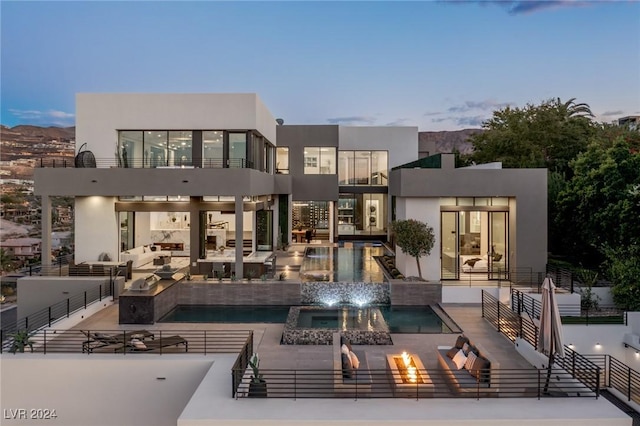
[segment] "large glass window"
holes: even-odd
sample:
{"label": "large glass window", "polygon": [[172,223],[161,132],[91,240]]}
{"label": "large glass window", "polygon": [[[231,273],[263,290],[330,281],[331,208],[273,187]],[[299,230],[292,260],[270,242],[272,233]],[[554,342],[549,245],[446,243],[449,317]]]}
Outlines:
{"label": "large glass window", "polygon": [[385,151],[339,151],[339,158],[338,173],[339,181],[339,185],[349,185],[386,186],[388,183],[388,153]]}
{"label": "large glass window", "polygon": [[289,174],[289,147],[276,147],[276,173],[285,174]]}
{"label": "large glass window", "polygon": [[144,138],[145,158],[148,158],[150,168],[168,166],[167,158],[168,156],[167,149],[167,131],[146,131],[144,134]]}
{"label": "large glass window", "polygon": [[169,131],[169,139],[168,158],[170,166],[176,166],[180,167],[185,166],[192,166],[192,131]]}
{"label": "large glass window", "polygon": [[239,168],[250,167],[247,163],[247,140],[246,133],[229,133],[229,168]]}
{"label": "large glass window", "polygon": [[349,185],[354,184],[353,175],[354,151],[339,151],[338,177],[339,181],[339,185]]}
{"label": "large glass window", "polygon": [[202,131],[203,161],[203,167],[210,168],[222,168],[224,165],[223,161],[224,159],[224,150],[223,131]]}
{"label": "large glass window", "polygon": [[[467,280],[505,279],[508,275],[508,211],[497,211],[477,210],[472,207],[461,211],[442,211],[441,216],[441,231],[442,253],[441,278]],[[478,198],[479,202],[485,204],[489,198]],[[466,203],[468,199],[458,199]]]}
{"label": "large glass window", "polygon": [[119,134],[119,151],[118,153],[119,167],[128,168],[139,168],[143,167],[143,131],[121,131]]}
{"label": "large glass window", "polygon": [[339,197],[337,208],[338,235],[381,235],[386,234],[386,228],[388,220],[387,215],[387,194],[370,193],[360,194],[354,194],[342,193]]}
{"label": "large glass window", "polygon": [[304,147],[304,174],[336,174],[336,149],[333,147]]}
{"label": "large glass window", "polygon": [[203,167],[209,167],[222,168],[224,165],[224,145],[223,134],[221,131],[210,130],[202,132],[202,149]]}

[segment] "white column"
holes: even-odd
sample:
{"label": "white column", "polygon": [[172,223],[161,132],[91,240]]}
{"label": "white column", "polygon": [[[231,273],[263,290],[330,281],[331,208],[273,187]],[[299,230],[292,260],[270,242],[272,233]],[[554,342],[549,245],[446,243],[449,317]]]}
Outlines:
{"label": "white column", "polygon": [[238,194],[235,198],[235,237],[236,241],[235,254],[235,276],[239,279],[243,279],[243,230],[244,226],[243,221],[243,196]]}
{"label": "white column", "polygon": [[52,244],[51,240],[52,230],[52,208],[50,196],[44,195],[46,196],[42,196],[41,205],[41,263],[46,271],[52,264],[51,260]]}

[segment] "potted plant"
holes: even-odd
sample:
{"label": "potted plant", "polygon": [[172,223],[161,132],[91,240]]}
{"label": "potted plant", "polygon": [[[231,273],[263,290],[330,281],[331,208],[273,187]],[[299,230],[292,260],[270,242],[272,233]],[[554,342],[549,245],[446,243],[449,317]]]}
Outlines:
{"label": "potted plant", "polygon": [[27,346],[30,348],[31,352],[33,352],[33,346],[34,342],[30,340],[32,336],[32,333],[25,329],[23,329],[9,335],[13,340],[12,345],[9,352],[16,354],[17,352],[24,353]]}
{"label": "potted plant", "polygon": [[266,381],[263,377],[259,370],[259,362],[260,362],[258,354],[254,353],[249,361],[249,365],[252,370],[252,374],[250,383],[249,388],[249,397],[267,397],[267,385]]}
{"label": "potted plant", "polygon": [[218,249],[220,254],[224,254],[225,246],[221,245]]}

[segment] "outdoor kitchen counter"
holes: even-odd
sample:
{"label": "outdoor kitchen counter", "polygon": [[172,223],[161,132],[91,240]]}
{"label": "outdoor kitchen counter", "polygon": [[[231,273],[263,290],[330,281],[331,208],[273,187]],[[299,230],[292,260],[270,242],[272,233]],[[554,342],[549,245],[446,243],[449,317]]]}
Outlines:
{"label": "outdoor kitchen counter", "polygon": [[160,280],[148,289],[140,290],[128,290],[121,294],[119,298],[119,324],[153,324],[175,306],[178,296],[178,290],[179,286],[175,285],[184,279],[184,275],[179,273],[174,275],[174,278],[167,280]]}

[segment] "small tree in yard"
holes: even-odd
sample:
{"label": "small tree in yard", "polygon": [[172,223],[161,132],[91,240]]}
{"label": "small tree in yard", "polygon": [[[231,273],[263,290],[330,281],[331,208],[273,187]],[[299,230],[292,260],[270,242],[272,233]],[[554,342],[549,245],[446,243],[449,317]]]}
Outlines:
{"label": "small tree in yard", "polygon": [[402,252],[416,258],[419,276],[422,280],[422,275],[420,261],[421,256],[429,256],[434,245],[435,237],[433,228],[422,222],[412,219],[406,220],[394,221],[391,225],[392,231],[395,235],[396,244],[401,248]]}

